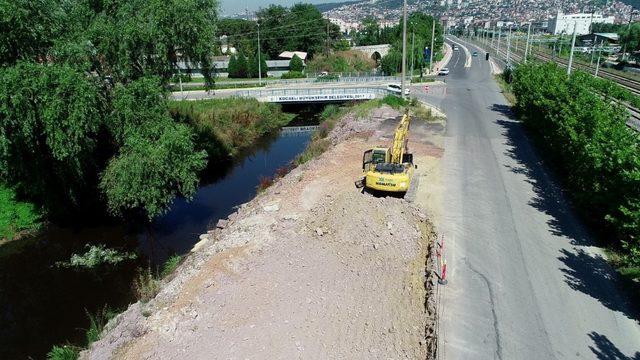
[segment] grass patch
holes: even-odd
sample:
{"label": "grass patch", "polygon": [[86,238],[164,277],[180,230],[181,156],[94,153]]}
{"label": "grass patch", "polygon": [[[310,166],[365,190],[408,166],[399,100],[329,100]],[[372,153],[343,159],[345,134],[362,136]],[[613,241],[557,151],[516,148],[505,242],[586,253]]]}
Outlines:
{"label": "grass patch", "polygon": [[182,256],[176,254],[171,256],[167,259],[163,265],[162,270],[160,276],[163,278],[167,276],[173,272],[177,268],[180,263],[181,259],[182,261]]}
{"label": "grass patch", "polygon": [[509,103],[513,106],[516,102],[516,98],[512,90],[512,86],[505,80],[503,74],[497,74],[493,76],[501,89],[503,94]]}
{"label": "grass patch", "polygon": [[79,355],[79,350],[77,347],[66,345],[62,346],[55,346],[47,353],[46,358],[48,360],[74,360],[78,359]]}
{"label": "grass patch", "polygon": [[12,240],[18,237],[22,234],[33,232],[40,228],[42,215],[34,204],[17,200],[15,191],[4,185],[0,185],[0,240]]}
{"label": "grass patch", "polygon": [[119,313],[111,310],[105,306],[105,307],[94,314],[86,312],[89,320],[89,327],[86,331],[85,335],[86,343],[87,347],[91,345],[93,342],[98,341],[103,330],[108,321],[112,319]]}
{"label": "grass patch", "polygon": [[232,98],[201,100],[197,101],[173,101],[169,103],[170,111],[175,120],[188,123],[193,127],[198,135],[198,141],[209,153],[210,158],[222,157],[235,154],[241,149],[251,146],[259,138],[280,128],[290,122],[295,115],[282,112],[281,106],[277,104],[262,103],[254,99],[231,97]]}

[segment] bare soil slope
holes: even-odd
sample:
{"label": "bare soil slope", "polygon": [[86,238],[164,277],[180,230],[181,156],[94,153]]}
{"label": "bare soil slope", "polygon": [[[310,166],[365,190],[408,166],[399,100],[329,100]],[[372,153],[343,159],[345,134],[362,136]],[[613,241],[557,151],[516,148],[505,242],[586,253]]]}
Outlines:
{"label": "bare soil slope", "polygon": [[[354,181],[361,177],[361,154],[367,148],[385,142],[392,134],[394,120],[401,114],[387,107],[375,109],[365,121],[348,115],[329,136],[335,144],[323,156],[293,171],[232,216],[224,228],[208,233],[155,299],[146,304],[136,304],[120,316],[100,340],[81,356],[87,359],[348,359],[426,359],[433,343],[432,332],[428,330],[431,316],[426,310],[425,268],[434,234],[425,214],[404,199],[374,197],[355,188]],[[425,155],[428,147],[418,145],[412,149]]]}

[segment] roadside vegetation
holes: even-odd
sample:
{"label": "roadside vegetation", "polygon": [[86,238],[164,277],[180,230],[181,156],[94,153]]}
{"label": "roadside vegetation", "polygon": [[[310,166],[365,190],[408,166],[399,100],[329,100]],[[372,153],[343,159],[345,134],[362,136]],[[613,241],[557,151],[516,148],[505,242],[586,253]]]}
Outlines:
{"label": "roadside vegetation", "polygon": [[[515,111],[538,147],[557,173],[576,206],[586,220],[597,228],[616,253],[617,266],[630,276],[638,276],[640,267],[640,156],[640,135],[625,125],[628,114],[623,106],[609,100],[602,95],[606,83],[594,79],[591,75],[578,71],[568,77],[565,70],[552,63],[519,65],[513,72],[511,88],[515,97]],[[623,92],[618,90],[605,93],[615,97]]]}
{"label": "roadside vegetation", "polygon": [[326,55],[317,55],[307,63],[307,73],[320,73],[324,71],[331,73],[367,72],[375,71],[376,62],[365,54],[359,51],[349,50],[345,51],[336,51]]}
{"label": "roadside vegetation", "polygon": [[360,118],[368,116],[372,110],[383,105],[387,105],[397,109],[407,106],[413,106],[417,105],[416,99],[406,100],[394,95],[388,95],[383,98],[341,106],[331,104],[326,106],[320,116],[320,123],[318,128],[313,134],[309,144],[303,153],[299,155],[295,162],[297,165],[301,165],[319,156],[327,150],[330,146],[331,142],[327,137],[341,118],[351,112]]}
{"label": "roadside vegetation", "polygon": [[254,99],[234,97],[230,98],[193,101],[172,101],[169,105],[171,115],[177,122],[187,124],[195,131],[198,144],[208,151],[209,157],[212,161],[219,161],[235,154],[240,150],[252,145],[259,138],[269,133],[277,130],[291,121],[294,115],[282,112],[280,105],[269,103],[262,103]]}

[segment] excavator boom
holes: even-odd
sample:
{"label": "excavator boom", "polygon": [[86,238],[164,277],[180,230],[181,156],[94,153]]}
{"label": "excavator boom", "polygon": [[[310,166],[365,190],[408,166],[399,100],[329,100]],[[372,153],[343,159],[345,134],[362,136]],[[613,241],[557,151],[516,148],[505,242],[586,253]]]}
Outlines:
{"label": "excavator boom", "polygon": [[409,125],[410,119],[408,113],[409,112],[405,112],[395,132],[394,136],[394,140],[391,149],[391,163],[396,164],[401,164],[403,159],[403,155],[407,152],[407,141],[409,129]]}

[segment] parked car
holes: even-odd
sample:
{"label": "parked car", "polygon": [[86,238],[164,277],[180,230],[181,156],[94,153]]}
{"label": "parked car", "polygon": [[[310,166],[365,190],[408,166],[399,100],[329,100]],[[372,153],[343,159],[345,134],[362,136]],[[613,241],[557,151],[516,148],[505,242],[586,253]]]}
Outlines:
{"label": "parked car", "polygon": [[[399,95],[402,93],[401,86],[400,84],[390,84],[387,86],[387,90],[396,94]],[[405,88],[405,95],[409,95],[410,94],[410,90],[409,88]]]}
{"label": "parked car", "polygon": [[448,75],[449,73],[449,69],[445,67],[439,70],[438,75]]}

